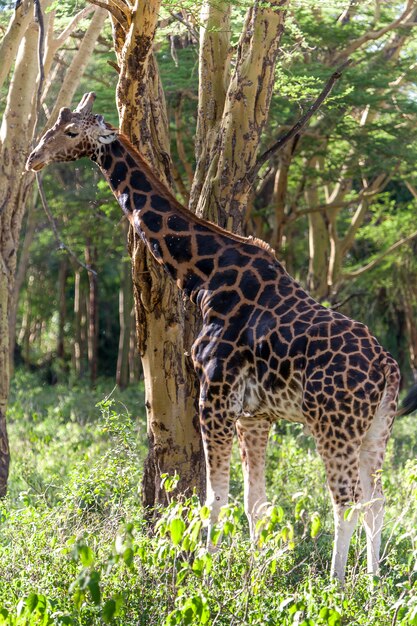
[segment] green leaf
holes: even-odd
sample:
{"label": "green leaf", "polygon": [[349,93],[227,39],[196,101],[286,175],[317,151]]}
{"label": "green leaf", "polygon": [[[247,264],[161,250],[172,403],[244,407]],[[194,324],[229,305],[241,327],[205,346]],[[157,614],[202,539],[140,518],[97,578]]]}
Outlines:
{"label": "green leaf", "polygon": [[116,603],[114,599],[109,599],[111,600],[107,600],[103,607],[101,614],[102,618],[105,623],[109,623],[115,617],[116,613],[117,607]]}
{"label": "green leaf", "polygon": [[91,598],[95,605],[99,605],[101,602],[101,594],[99,582],[100,580],[100,575],[97,571],[93,571],[90,575],[87,585],[90,592]]}
{"label": "green leaf", "polygon": [[271,509],[270,516],[271,522],[275,524],[277,523],[281,523],[283,521],[284,517],[284,511],[282,507],[277,505],[276,505]]}
{"label": "green leaf", "polygon": [[36,593],[30,593],[25,602],[26,611],[30,614],[30,613],[34,613],[39,601],[38,596]]}
{"label": "green leaf", "polygon": [[133,562],[134,553],[132,548],[128,547],[123,553],[123,559],[126,565],[130,567],[132,566]]}
{"label": "green leaf", "polygon": [[174,545],[178,545],[182,539],[185,529],[185,523],[182,518],[174,518],[171,522],[169,527],[172,541]]}
{"label": "green leaf", "polygon": [[77,552],[82,565],[85,567],[89,567],[93,564],[94,560],[94,554],[90,547],[84,544],[80,544],[82,545],[77,546]]}
{"label": "green leaf", "polygon": [[200,517],[202,521],[208,520],[210,516],[210,508],[204,505],[200,510]]}
{"label": "green leaf", "polygon": [[217,527],[213,527],[211,531],[211,533],[210,538],[213,545],[216,546],[219,541],[221,537],[222,533],[221,529]]}
{"label": "green leaf", "polygon": [[319,514],[316,512],[312,514],[311,523],[311,529],[310,534],[313,539],[317,536],[320,531],[322,526],[321,521]]}
{"label": "green leaf", "polygon": [[327,624],[330,626],[340,626],[341,624],[341,617],[337,610],[331,609],[330,610],[330,616],[328,617]]}

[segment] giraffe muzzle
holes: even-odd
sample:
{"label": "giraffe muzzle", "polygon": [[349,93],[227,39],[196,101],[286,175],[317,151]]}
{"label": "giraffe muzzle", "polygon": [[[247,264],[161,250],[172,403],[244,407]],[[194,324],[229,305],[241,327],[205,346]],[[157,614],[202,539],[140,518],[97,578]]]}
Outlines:
{"label": "giraffe muzzle", "polygon": [[46,164],[46,162],[40,158],[39,157],[36,153],[37,152],[32,152],[29,156],[26,162],[25,169],[28,171],[34,171],[36,172],[41,170]]}

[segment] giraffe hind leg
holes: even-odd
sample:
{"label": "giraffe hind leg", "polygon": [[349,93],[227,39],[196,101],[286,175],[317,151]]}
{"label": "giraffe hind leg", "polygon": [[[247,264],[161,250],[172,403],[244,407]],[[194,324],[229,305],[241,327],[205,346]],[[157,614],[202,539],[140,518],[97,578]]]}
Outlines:
{"label": "giraffe hind leg", "polygon": [[332,578],[336,578],[342,583],[344,582],[348,553],[352,536],[358,522],[358,510],[353,506],[360,501],[362,496],[360,480],[359,444],[354,445],[351,441],[348,454],[344,451],[340,451],[320,439],[316,439],[317,449],[324,463],[333,507],[334,521],[334,542],[330,574]]}
{"label": "giraffe hind leg", "polygon": [[237,421],[236,425],[244,479],[244,498],[245,510],[249,523],[251,539],[256,539],[256,526],[257,522],[265,511],[265,507],[267,503],[265,483],[265,453],[271,424],[269,420],[258,417],[242,417]]}
{"label": "giraffe hind leg", "polygon": [[395,407],[382,401],[380,406],[377,410],[373,421],[363,440],[360,452],[360,474],[363,493],[364,511],[364,523],[367,540],[367,573],[377,575],[379,570],[379,557],[384,514],[385,501],[381,483],[381,471],[387,444],[390,434],[394,415]]}
{"label": "giraffe hind leg", "polygon": [[377,575],[379,571],[379,560],[385,501],[381,485],[380,472],[384,455],[378,450],[373,450],[368,447],[370,445],[365,443],[360,455],[360,469],[361,481],[363,492],[364,514],[364,525],[366,534],[367,546],[367,570],[369,574]]}

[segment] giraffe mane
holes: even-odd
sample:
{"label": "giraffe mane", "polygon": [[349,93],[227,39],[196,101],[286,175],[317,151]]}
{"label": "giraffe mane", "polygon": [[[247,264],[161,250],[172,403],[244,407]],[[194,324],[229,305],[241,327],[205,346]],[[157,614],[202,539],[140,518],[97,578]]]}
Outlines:
{"label": "giraffe mane", "polygon": [[[138,163],[146,175],[152,182],[154,189],[164,195],[176,209],[188,218],[191,216],[194,221],[200,224],[208,226],[213,231],[226,236],[235,241],[242,243],[248,243],[256,246],[268,252],[276,259],[276,254],[272,247],[266,242],[261,239],[251,236],[245,237],[231,232],[215,224],[196,215],[179,202],[168,187],[158,177],[154,172],[146,159],[135,147],[124,133],[117,131],[117,135],[119,140]],[[116,130],[109,124],[105,124],[110,128]]]}

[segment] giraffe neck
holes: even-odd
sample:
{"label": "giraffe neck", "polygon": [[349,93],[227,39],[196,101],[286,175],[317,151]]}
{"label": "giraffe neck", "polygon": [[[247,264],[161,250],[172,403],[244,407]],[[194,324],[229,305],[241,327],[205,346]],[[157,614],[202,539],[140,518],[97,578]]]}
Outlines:
{"label": "giraffe neck", "polygon": [[146,162],[122,134],[115,141],[102,147],[93,159],[97,162],[125,214],[158,263],[162,265],[177,284],[191,299],[195,300],[200,289],[212,289],[215,274],[220,270],[224,272],[228,264],[233,266],[236,262],[233,257],[240,253],[249,254],[258,254],[265,251],[248,239],[230,234],[218,227],[198,218],[179,203],[164,184],[155,176]]}

